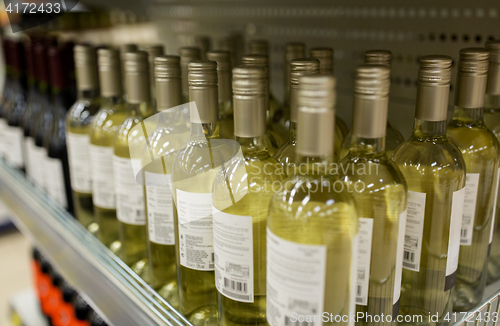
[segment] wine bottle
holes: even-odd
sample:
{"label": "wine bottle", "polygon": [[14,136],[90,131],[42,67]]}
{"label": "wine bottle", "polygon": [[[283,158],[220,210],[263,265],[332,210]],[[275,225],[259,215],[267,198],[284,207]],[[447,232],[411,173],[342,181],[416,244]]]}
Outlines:
{"label": "wine bottle", "polygon": [[[333,75],[333,49],[326,47],[318,47],[310,49],[309,54],[311,58],[319,59],[320,63],[319,74],[329,74]],[[335,137],[334,150],[337,155],[340,155],[340,152],[343,141],[349,131],[345,122],[336,114],[335,119]]]}
{"label": "wine bottle", "polygon": [[493,218],[496,204],[498,170],[499,166],[499,144],[495,135],[486,126],[483,121],[483,107],[489,61],[489,50],[481,48],[465,48],[460,51],[460,58],[458,65],[457,86],[453,119],[448,126],[447,135],[450,141],[459,148],[465,161],[466,173],[465,195],[460,240],[460,252],[457,273],[457,279],[453,297],[453,311],[467,311],[473,308],[481,302],[483,296],[487,272],[488,250]]}
{"label": "wine bottle", "polygon": [[74,48],[74,56],[78,94],[76,102],[72,105],[68,112],[66,119],[66,139],[71,180],[71,187],[73,191],[73,198],[75,209],[75,216],[82,225],[90,230],[95,230],[92,196],[92,181],[90,172],[89,149],[89,127],[100,106],[98,77],[97,76],[97,66],[96,51],[94,47],[87,45],[76,45]]}
{"label": "wine bottle", "polygon": [[291,81],[290,82],[290,106],[291,110],[289,132],[288,138],[282,146],[277,151],[274,156],[285,168],[288,176],[293,175],[296,163],[296,151],[295,147],[297,143],[296,140],[296,133],[298,114],[298,100],[297,102],[298,91],[300,84],[300,76],[317,74],[319,71],[319,60],[315,59],[295,59],[290,62],[290,70],[291,68],[290,77]]}
{"label": "wine bottle", "polygon": [[[297,98],[299,102],[296,152],[297,162],[300,166],[300,173],[288,179],[272,198],[269,210],[267,238],[267,320],[270,326],[283,326],[293,324],[293,318],[299,314],[319,321],[324,311],[336,316],[348,316],[355,313],[354,287],[356,256],[356,237],[358,220],[353,200],[342,181],[331,172],[334,167],[334,126],[335,80],[333,76],[316,75],[300,77]],[[338,325],[349,325],[349,322],[337,322]]]}
{"label": "wine bottle", "polygon": [[183,47],[179,49],[179,53],[181,60],[180,65],[181,63],[182,81],[182,87],[183,101],[184,103],[189,102],[189,93],[188,70],[188,64],[192,61],[200,60],[201,56],[201,52],[199,48],[195,47]]}
{"label": "wine bottle", "polygon": [[213,61],[192,61],[189,65],[189,87],[191,130],[189,139],[185,147],[174,157],[172,172],[172,194],[174,198],[174,221],[176,236],[175,242],[178,273],[179,301],[180,311],[195,325],[217,324],[216,293],[214,274],[214,266],[212,218],[212,186],[214,177],[221,165],[234,155],[229,145],[233,141],[220,139],[219,135],[218,110],[217,63]]}
{"label": "wine bottle", "polygon": [[150,70],[149,72],[150,80],[151,97],[153,106],[157,105],[156,104],[156,91],[155,87],[154,68],[154,62],[155,58],[164,54],[164,46],[160,44],[155,44],[157,45],[149,45],[143,48],[148,54],[148,62]]}
{"label": "wine bottle", "polygon": [[23,155],[25,151],[23,150],[24,144],[24,132],[21,123],[26,107],[26,96],[27,88],[25,71],[24,50],[23,44],[18,40],[14,40],[9,43],[8,51],[11,62],[11,75],[10,82],[11,94],[3,104],[3,115],[7,121],[7,125],[4,129],[2,135],[3,140],[4,154],[8,163],[19,170],[24,171],[25,167],[24,159]]}
{"label": "wine bottle", "polygon": [[98,239],[116,254],[120,249],[118,222],[116,215],[116,203],[113,167],[113,151],[114,139],[127,114],[123,93],[120,55],[117,50],[105,48],[98,50],[98,67],[100,90],[101,95],[100,108],[89,127],[89,157],[92,182],[92,191],[95,221],[98,226]]}
{"label": "wine bottle", "polygon": [[[353,125],[350,152],[340,162],[340,178],[351,188],[359,219],[356,294],[357,313],[361,312],[365,315],[392,316],[395,321],[399,308],[399,304],[406,219],[406,198],[407,188],[405,180],[397,165],[387,157],[385,150],[385,136],[388,110],[390,79],[390,69],[384,65],[360,65],[356,70],[354,94]],[[359,325],[373,324],[366,319],[358,321]],[[385,320],[380,325],[391,325],[393,323]]]}
{"label": "wine bottle", "polygon": [[207,54],[211,49],[211,39],[209,36],[203,35],[196,35],[194,40],[195,46],[199,48],[200,50],[200,56],[201,60],[207,60]]}
{"label": "wine bottle", "polygon": [[[484,107],[484,122],[489,130],[493,132],[500,142],[500,41],[490,41],[486,43],[486,47],[490,52],[488,75]],[[490,242],[490,250],[488,267],[487,284],[492,283],[500,278],[500,219],[498,213],[500,205],[497,198],[497,205],[495,205],[493,219],[494,230]]]}
{"label": "wine bottle", "polygon": [[6,142],[4,140],[3,134],[7,126],[7,120],[4,114],[4,104],[9,100],[12,93],[11,84],[12,86],[11,75],[12,67],[9,53],[10,51],[10,40],[2,37],[2,47],[4,59],[5,67],[5,74],[4,85],[0,103],[0,158],[6,160],[6,153],[5,146]]}
{"label": "wine bottle", "polygon": [[[276,116],[276,112],[280,109],[280,105],[270,91],[269,72],[269,60],[267,55],[255,54],[250,54],[242,57],[242,61],[243,65],[252,66],[257,66],[264,67],[268,71],[266,81],[268,90],[269,98],[269,103],[267,106],[266,117],[268,134],[274,138],[277,142],[277,146],[269,146],[268,150],[270,151],[273,156],[276,149],[275,147],[279,148],[285,141],[288,135],[282,135],[279,128],[277,129],[272,119]],[[268,138],[267,135],[264,137]]]}
{"label": "wine bottle", "polygon": [[460,243],[460,231],[462,218],[465,178],[465,163],[459,149],[446,138],[447,109],[450,84],[452,58],[447,56],[431,56],[421,56],[418,81],[415,123],[412,136],[398,147],[392,157],[402,172],[408,185],[407,216],[404,247],[402,285],[400,304],[400,315],[422,316],[423,320],[429,321],[430,315],[438,317],[438,323],[443,324],[447,321],[443,319],[452,311],[452,291],[455,283]]}
{"label": "wine bottle", "polygon": [[147,242],[146,219],[144,209],[144,193],[143,186],[138,182],[142,182],[141,161],[141,153],[146,141],[144,133],[131,133],[132,129],[138,124],[149,130],[143,120],[151,116],[154,112],[150,97],[148,54],[143,51],[125,53],[125,73],[127,100],[127,116],[119,128],[114,143],[113,166],[116,200],[116,208],[121,246],[120,258],[138,274],[141,274],[146,263],[147,251]]}
{"label": "wine bottle", "polygon": [[[329,74],[333,75],[334,60],[333,57],[334,52],[332,48],[326,47],[318,47],[309,49],[309,57],[317,59],[320,61],[320,65],[319,74]],[[349,132],[347,125],[337,114],[335,118],[336,124],[336,142],[342,144],[343,140]]]}
{"label": "wine bottle", "polygon": [[[394,151],[404,140],[402,134],[390,124],[389,120],[387,120],[385,143],[386,153],[389,158],[391,158]],[[383,65],[391,68],[392,52],[387,50],[369,50],[364,53],[365,59],[364,64]],[[340,157],[342,158],[346,156],[349,151],[352,142],[351,137],[351,132],[345,138],[343,142]]]}
{"label": "wine bottle", "polygon": [[[267,82],[268,68],[242,66],[233,69],[233,97],[235,108],[235,130],[236,142],[241,146],[241,153],[222,166],[215,176],[213,188],[213,227],[215,266],[215,280],[218,293],[219,325],[260,325],[266,323],[266,230],[268,210],[274,183],[282,184],[284,175],[282,166],[271,155],[267,149],[264,140],[266,133],[266,115],[268,103],[268,87]],[[236,270],[244,271],[241,275]]]}
{"label": "wine bottle", "polygon": [[144,153],[143,158],[145,188],[144,195],[147,220],[148,238],[148,255],[151,273],[151,286],[174,307],[178,307],[178,297],[173,206],[171,183],[172,162],[176,154],[186,143],[189,137],[189,130],[184,121],[182,96],[180,58],[176,56],[160,56],[155,59],[155,74],[157,94],[157,110],[160,112],[153,117],[158,121],[156,127],[149,137],[148,144],[150,145]]}
{"label": "wine bottle", "polygon": [[[262,40],[256,39],[258,40],[253,40],[249,41],[248,46],[248,54],[253,55],[262,55],[269,56],[269,45],[267,40]],[[242,60],[242,63],[245,64],[244,60]]]}
{"label": "wine bottle", "polygon": [[50,46],[48,50],[49,64],[51,83],[51,96],[50,109],[52,112],[52,122],[44,135],[43,144],[47,152],[47,157],[43,160],[44,184],[48,194],[71,213],[73,213],[74,205],[74,201],[71,186],[67,147],[66,142],[68,137],[65,133],[67,111],[71,106],[71,92],[69,80],[69,70],[64,64],[64,55],[62,50],[56,46]]}
{"label": "wine bottle", "polygon": [[220,136],[226,139],[234,139],[233,103],[232,95],[231,74],[231,62],[230,53],[227,51],[210,51],[206,53],[207,60],[214,61],[217,63],[218,80],[219,117]]}
{"label": "wine bottle", "polygon": [[45,189],[44,180],[44,162],[47,157],[47,152],[43,144],[44,135],[48,132],[53,120],[50,102],[49,67],[47,48],[46,43],[43,41],[35,44],[34,50],[35,56],[35,67],[38,79],[39,101],[40,108],[34,118],[33,126],[30,132],[31,141],[28,142],[27,149],[30,153],[31,170],[35,185],[41,189]]}
{"label": "wine bottle", "polygon": [[26,104],[26,109],[22,118],[21,123],[24,132],[23,147],[24,154],[23,155],[25,164],[26,176],[30,181],[34,182],[32,167],[35,163],[31,157],[31,152],[29,147],[29,143],[33,144],[33,140],[30,136],[31,130],[34,124],[34,120],[40,108],[39,103],[38,85],[37,76],[35,68],[34,55],[34,45],[35,39],[31,37],[30,42],[25,43],[25,52],[27,72],[27,82],[28,88]]}
{"label": "wine bottle", "polygon": [[[138,46],[135,44],[131,43],[128,43],[120,45],[119,49],[120,55],[121,71],[121,75],[124,77],[125,75],[125,59],[126,53],[130,52],[134,52],[138,50]],[[122,79],[122,88],[125,93],[125,99],[126,97],[126,82],[125,78],[123,78]]]}

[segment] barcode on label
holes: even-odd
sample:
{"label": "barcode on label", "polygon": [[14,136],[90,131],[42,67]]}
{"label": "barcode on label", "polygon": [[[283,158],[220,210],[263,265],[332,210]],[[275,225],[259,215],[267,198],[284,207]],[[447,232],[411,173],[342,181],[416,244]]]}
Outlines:
{"label": "barcode on label", "polygon": [[467,235],[468,237],[468,230],[466,229],[461,229],[461,244],[468,244]]}
{"label": "barcode on label", "polygon": [[[362,292],[362,285],[357,285],[357,296],[361,296]],[[357,298],[356,301],[363,302],[363,298]]]}
{"label": "barcode on label", "polygon": [[292,322],[291,317],[285,315],[285,326],[313,326],[314,324],[314,322],[310,321],[298,321],[297,317],[293,319],[297,319],[293,321]]}
{"label": "barcode on label", "polygon": [[404,250],[403,262],[403,266],[407,268],[414,269],[416,269],[415,258],[415,252],[406,250]]}
{"label": "barcode on label", "polygon": [[248,292],[247,285],[247,283],[245,282],[240,282],[228,279],[229,278],[224,278],[224,286],[225,288],[233,291],[233,292],[246,293]]}

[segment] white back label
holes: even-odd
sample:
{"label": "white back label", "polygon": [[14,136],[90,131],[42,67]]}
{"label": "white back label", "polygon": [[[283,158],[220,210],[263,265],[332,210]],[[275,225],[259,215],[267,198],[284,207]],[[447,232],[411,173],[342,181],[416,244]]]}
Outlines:
{"label": "white back label", "polygon": [[358,252],[357,256],[356,287],[356,304],[359,305],[366,306],[367,305],[370,274],[371,252],[372,247],[373,225],[373,219],[361,217],[358,220],[359,227],[358,228]]}
{"label": "white back label", "polygon": [[152,242],[163,245],[175,245],[175,239],[173,209],[173,204],[171,188],[171,175],[161,174],[149,172],[145,172],[146,192],[146,201],[149,236],[149,240]]}
{"label": "white back label", "polygon": [[422,247],[425,211],[426,195],[425,193],[416,192],[412,191],[408,191],[407,210],[407,216],[405,230],[404,250],[403,261],[403,267],[406,269],[419,272],[420,267],[421,249]]}
{"label": "white back label", "polygon": [[458,266],[458,262],[460,245],[460,233],[462,222],[464,197],[465,195],[465,187],[460,190],[454,192],[452,202],[451,212],[450,229],[447,256],[445,291],[449,290],[454,286],[456,278],[456,271]]}
{"label": "white back label", "polygon": [[66,135],[67,148],[70,171],[71,188],[75,191],[85,193],[92,193],[92,184],[90,171],[89,152],[89,136],[86,134],[79,134],[68,132]]}
{"label": "white back label", "polygon": [[461,230],[460,239],[460,245],[470,246],[472,242],[472,239],[474,223],[476,209],[476,205],[479,182],[480,174],[478,173],[466,173],[466,181],[463,206],[463,214]]}
{"label": "white back label", "polygon": [[105,146],[98,146],[91,144],[89,146],[89,156],[92,185],[93,204],[98,207],[108,209],[116,209],[115,186],[114,182],[113,161],[113,148]]}
{"label": "white back label", "polygon": [[138,159],[125,158],[115,155],[113,157],[113,166],[116,198],[117,210],[117,217],[120,222],[132,225],[146,225],[144,201],[144,192],[143,185],[137,183],[133,171],[132,166],[134,160],[141,161]]}
{"label": "white back label", "polygon": [[44,161],[44,170],[45,182],[46,190],[50,197],[51,197],[62,206],[66,209],[68,205],[67,201],[65,183],[62,162],[60,159],[46,157]]}

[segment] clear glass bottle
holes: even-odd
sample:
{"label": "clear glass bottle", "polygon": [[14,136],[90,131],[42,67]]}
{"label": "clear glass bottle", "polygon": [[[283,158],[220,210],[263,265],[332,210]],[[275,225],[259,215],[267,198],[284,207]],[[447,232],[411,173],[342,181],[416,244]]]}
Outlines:
{"label": "clear glass bottle", "polygon": [[78,94],[76,102],[72,105],[67,114],[66,121],[66,139],[70,169],[71,185],[73,192],[73,198],[75,209],[75,216],[82,225],[87,228],[94,222],[94,216],[92,198],[92,181],[90,173],[89,148],[89,126],[100,105],[98,77],[97,76],[97,68],[96,51],[94,47],[87,45],[76,45],[74,49],[74,56]]}
{"label": "clear glass bottle", "polygon": [[[486,43],[486,47],[490,52],[488,75],[484,107],[484,122],[488,129],[492,131],[500,142],[500,41],[490,41]],[[500,278],[500,223],[499,212],[500,206],[497,198],[497,203],[493,217],[494,225],[493,233],[491,234],[489,260],[488,267],[487,284],[492,283]]]}
{"label": "clear glass bottle", "polygon": [[148,146],[144,151],[142,164],[144,168],[144,178],[145,184],[144,193],[148,235],[148,255],[151,273],[151,286],[165,299],[175,307],[178,307],[177,268],[176,261],[172,190],[170,185],[173,159],[178,151],[186,144],[189,137],[189,130],[184,122],[181,79],[180,58],[176,56],[160,56],[155,59],[155,75],[157,94],[157,107],[158,113],[153,117],[157,122],[155,130],[149,135]]}
{"label": "clear glass bottle", "polygon": [[48,51],[49,64],[51,83],[51,98],[50,109],[52,112],[52,122],[43,137],[43,145],[47,152],[47,156],[43,162],[44,182],[45,188],[49,196],[51,197],[72,214],[74,210],[73,195],[71,187],[70,175],[70,171],[66,141],[66,118],[72,103],[72,97],[69,79],[69,69],[65,66],[63,50],[55,46],[49,46]]}
{"label": "clear glass bottle", "polygon": [[393,156],[394,162],[398,165],[406,180],[408,188],[407,215],[403,264],[402,286],[400,304],[400,315],[420,315],[425,323],[429,322],[429,315],[438,316],[438,324],[446,324],[445,316],[452,311],[452,291],[455,283],[460,243],[460,231],[462,216],[465,180],[465,162],[459,149],[446,138],[446,126],[452,58],[447,56],[424,56],[420,58],[414,131],[412,136],[398,147]]}
{"label": "clear glass bottle", "polygon": [[[273,192],[273,185],[283,183],[284,173],[281,164],[271,156],[265,145],[264,138],[266,134],[266,115],[268,103],[267,68],[242,66],[233,69],[233,98],[235,106],[235,135],[241,151],[222,167],[215,176],[213,188],[213,213],[215,268],[215,279],[218,295],[219,325],[266,325],[266,230],[269,205]],[[241,275],[235,269],[246,269]]]}
{"label": "clear glass bottle", "polygon": [[133,131],[134,127],[139,124],[147,131],[152,130],[155,126],[149,126],[144,120],[154,113],[150,95],[148,55],[146,51],[137,51],[125,53],[125,75],[127,99],[127,116],[119,128],[114,142],[113,161],[113,169],[116,199],[116,212],[118,221],[119,237],[121,244],[120,256],[124,263],[130,266],[139,275],[147,281],[148,275],[144,274],[144,268],[147,264],[147,235],[144,196],[141,156],[146,141],[147,133]]}
{"label": "clear glass bottle", "polygon": [[[299,314],[311,318],[319,318],[323,312],[342,316],[355,313],[354,287],[356,252],[355,248],[358,223],[354,202],[344,183],[332,172],[335,168],[333,147],[334,137],[334,126],[335,79],[331,76],[318,75],[301,77],[299,81],[296,158],[299,166],[298,173],[286,180],[281,189],[272,198],[269,210],[267,237],[267,319],[270,326],[281,326],[293,324],[293,318]],[[327,324],[349,325],[349,322],[335,322]]]}
{"label": "clear glass bottle", "polygon": [[24,149],[23,151],[24,141],[24,132],[21,123],[26,107],[26,100],[27,90],[23,43],[18,40],[14,40],[9,43],[8,51],[11,63],[11,72],[10,81],[11,95],[3,102],[3,116],[5,117],[7,124],[2,133],[4,154],[7,161],[14,167],[25,172]]}
{"label": "clear glass bottle", "polygon": [[[212,186],[214,177],[221,165],[230,159],[236,151],[229,145],[235,141],[220,139],[219,134],[219,124],[217,78],[217,64],[212,61],[194,61],[189,64],[189,87],[191,130],[189,139],[185,147],[174,157],[172,172],[172,193],[174,200],[174,222],[176,235],[175,239],[180,312],[186,316],[194,325],[217,325],[216,292],[214,273],[212,214]],[[188,242],[186,238],[197,240]]]}
{"label": "clear glass bottle", "polygon": [[289,137],[273,156],[285,167],[288,176],[293,175],[295,167],[297,163],[296,150],[297,138],[296,133],[298,114],[298,91],[300,84],[300,76],[317,74],[319,71],[319,60],[315,59],[295,59],[290,62],[291,73],[290,74],[291,81],[290,82],[290,105],[291,111],[289,129]]}
{"label": "clear glass bottle", "polygon": [[232,96],[231,71],[231,59],[229,51],[210,51],[206,53],[206,59],[217,62],[218,80],[219,117],[220,137],[227,139],[234,139],[233,101]]}
{"label": "clear glass bottle", "polygon": [[499,144],[495,135],[485,125],[483,119],[483,108],[489,61],[489,50],[481,48],[467,48],[461,50],[458,66],[457,86],[453,118],[448,127],[447,136],[451,142],[459,148],[464,158],[466,167],[466,180],[461,237],[460,253],[457,272],[457,279],[453,299],[453,310],[458,311],[467,311],[478,305],[483,297],[487,273],[488,251],[496,202],[497,181],[499,164]]}
{"label": "clear glass bottle", "polygon": [[[390,70],[387,66],[366,64],[357,67],[354,89],[353,129],[350,152],[340,162],[340,178],[351,188],[359,219],[358,244],[356,310],[365,314],[391,316],[395,319],[398,316],[406,219],[406,200],[407,188],[405,180],[397,165],[386,156],[385,149],[385,138],[390,86]],[[373,322],[366,320],[358,320],[358,325],[372,325]],[[378,325],[392,325],[392,322],[385,320]]]}
{"label": "clear glass bottle", "polygon": [[118,221],[116,215],[116,201],[113,168],[113,150],[114,140],[119,128],[127,116],[127,112],[123,94],[120,56],[117,50],[104,48],[98,50],[98,68],[101,97],[100,108],[89,127],[89,157],[91,169],[93,203],[94,207],[94,216],[98,229],[97,237],[102,243],[110,248],[117,255],[121,245],[119,240]]}
{"label": "clear glass bottle", "polygon": [[[401,133],[391,125],[389,120],[387,120],[385,143],[386,153],[389,158],[391,158],[394,151],[404,140],[404,139]],[[365,60],[364,64],[384,65],[391,68],[392,52],[388,50],[369,50],[364,53]],[[342,149],[340,155],[341,158],[345,157],[349,151],[351,142],[351,132],[345,138],[342,145]]]}
{"label": "clear glass bottle", "polygon": [[25,44],[25,52],[27,68],[28,86],[26,108],[22,120],[22,125],[24,132],[23,146],[26,175],[28,179],[34,182],[32,167],[34,163],[30,155],[31,153],[29,146],[34,143],[32,138],[30,136],[36,117],[40,108],[39,102],[38,81],[35,66],[34,44],[35,40],[33,38]]}
{"label": "clear glass bottle", "polygon": [[[320,65],[319,74],[329,74],[333,75],[334,60],[333,56],[334,52],[332,48],[326,47],[318,47],[309,49],[309,57],[317,59],[320,61]],[[342,144],[343,140],[349,132],[347,125],[344,120],[342,120],[336,113],[335,122],[335,135],[335,139],[336,143],[338,143],[337,147]]]}
{"label": "clear glass bottle", "polygon": [[290,76],[290,62],[295,59],[306,58],[305,45],[304,43],[296,42],[285,43],[284,73],[284,85],[285,95],[284,99],[283,104],[280,109],[276,110],[275,114],[271,118],[271,122],[274,130],[280,133],[285,138],[288,136],[290,127],[291,105]]}
{"label": "clear glass bottle", "polygon": [[276,130],[275,125],[273,125],[272,119],[275,115],[276,111],[280,109],[280,105],[270,91],[269,72],[269,60],[267,55],[255,54],[250,54],[242,57],[242,64],[249,66],[257,66],[264,67],[268,71],[266,81],[268,88],[269,99],[266,113],[267,129],[267,134],[270,136],[264,136],[267,138],[273,138],[276,140],[277,144],[268,148],[268,149],[273,156],[275,152],[287,139],[286,135],[281,135],[280,130]]}

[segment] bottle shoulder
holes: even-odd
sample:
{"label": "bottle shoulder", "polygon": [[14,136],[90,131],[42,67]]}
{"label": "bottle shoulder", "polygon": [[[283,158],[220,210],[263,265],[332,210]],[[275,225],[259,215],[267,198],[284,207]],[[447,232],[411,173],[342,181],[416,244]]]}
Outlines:
{"label": "bottle shoulder", "polygon": [[498,157],[500,145],[497,138],[493,132],[487,128],[485,124],[481,123],[473,125],[466,125],[459,122],[452,121],[447,130],[447,136],[450,141],[458,147],[464,156],[473,156],[477,158],[481,158]]}
{"label": "bottle shoulder", "polygon": [[92,101],[79,99],[71,106],[67,114],[66,119],[69,128],[78,128],[88,126],[92,121],[92,119],[97,111],[98,111],[99,107],[98,103]]}

